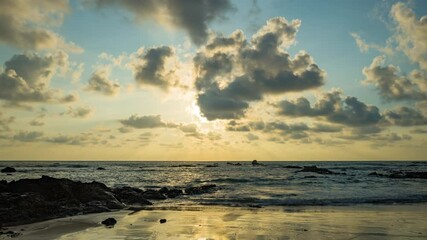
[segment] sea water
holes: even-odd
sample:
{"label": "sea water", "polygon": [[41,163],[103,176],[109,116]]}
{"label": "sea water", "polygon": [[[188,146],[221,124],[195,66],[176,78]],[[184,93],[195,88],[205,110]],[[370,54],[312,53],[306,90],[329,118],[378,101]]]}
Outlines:
{"label": "sea water", "polygon": [[[368,174],[375,172],[382,174],[389,174],[395,171],[427,171],[427,162],[398,162],[392,161],[370,162],[332,162],[328,161],[320,162],[261,162],[262,166],[252,166],[251,161],[226,163],[227,162],[206,162],[140,161],[65,161],[51,162],[29,161],[1,161],[0,168],[11,166],[16,168],[17,172],[10,174],[0,173],[0,179],[8,181],[17,180],[25,178],[39,178],[43,175],[59,178],[65,178],[85,182],[97,181],[105,184],[109,187],[118,187],[127,186],[145,189],[158,189],[162,187],[183,189],[187,187],[215,184],[219,187],[216,192],[199,195],[184,195],[176,198],[159,201],[155,201],[155,206],[166,207],[187,207],[201,205],[254,206],[350,205],[357,204],[385,204],[427,202],[427,179],[397,179]],[[289,166],[300,167],[314,165],[321,168],[326,168],[338,174],[321,174],[309,172],[299,172],[299,168],[290,168]]]}

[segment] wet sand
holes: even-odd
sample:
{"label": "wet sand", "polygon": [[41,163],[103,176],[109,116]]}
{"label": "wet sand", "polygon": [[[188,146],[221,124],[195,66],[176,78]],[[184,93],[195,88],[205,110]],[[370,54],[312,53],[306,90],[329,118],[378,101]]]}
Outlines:
{"label": "wet sand", "polygon": [[[406,205],[368,205],[346,206],[302,207],[272,207],[256,209],[224,207],[205,207],[176,210],[170,209],[166,210],[156,209],[133,212],[129,211],[120,211],[112,213],[94,214],[58,219],[32,224],[7,228],[22,234],[14,239],[156,239],[427,239],[427,204],[408,204]],[[114,217],[119,222],[112,228],[105,227],[99,223],[109,217]],[[168,219],[165,224],[160,224],[159,219]],[[2,239],[6,238],[3,234]]]}

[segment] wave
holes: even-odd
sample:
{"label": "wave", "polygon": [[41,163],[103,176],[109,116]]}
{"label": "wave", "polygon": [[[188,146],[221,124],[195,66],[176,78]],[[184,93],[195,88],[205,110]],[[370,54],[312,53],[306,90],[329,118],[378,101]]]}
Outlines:
{"label": "wave", "polygon": [[229,198],[213,199],[202,199],[198,204],[205,205],[222,206],[243,207],[247,206],[251,207],[256,206],[262,207],[271,206],[346,206],[362,204],[398,204],[421,203],[427,202],[427,195],[414,195],[406,197],[398,198],[352,198],[330,199],[306,199],[290,198],[285,200],[271,199],[243,198],[233,199]]}

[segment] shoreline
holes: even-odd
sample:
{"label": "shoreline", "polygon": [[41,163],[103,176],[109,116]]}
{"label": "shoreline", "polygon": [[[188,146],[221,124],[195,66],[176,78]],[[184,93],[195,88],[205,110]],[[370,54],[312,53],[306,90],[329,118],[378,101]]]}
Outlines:
{"label": "shoreline", "polygon": [[[427,229],[423,221],[427,218],[427,203],[414,203],[412,204],[398,204],[392,205],[368,204],[349,206],[314,206],[247,208],[241,207],[211,206],[198,206],[165,210],[153,208],[137,211],[123,210],[61,218],[31,224],[8,227],[6,231],[13,231],[19,233],[16,239],[117,239],[137,237],[145,239],[294,239],[422,239],[427,236]],[[109,217],[117,218],[117,224],[112,228],[105,227],[100,222]],[[166,223],[160,224],[159,219],[167,219]],[[8,239],[5,235],[0,235],[0,239]]]}

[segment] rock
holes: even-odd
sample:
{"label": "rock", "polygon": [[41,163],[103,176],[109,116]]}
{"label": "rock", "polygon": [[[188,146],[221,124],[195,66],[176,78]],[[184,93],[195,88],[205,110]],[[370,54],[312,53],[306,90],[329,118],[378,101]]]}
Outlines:
{"label": "rock", "polygon": [[100,223],[108,227],[115,227],[113,226],[117,223],[116,219],[112,218],[108,218],[106,219]]}
{"label": "rock", "polygon": [[8,183],[0,182],[0,222],[5,226],[18,225],[56,218],[75,215],[85,213],[92,213],[109,211],[113,209],[121,209],[125,207],[122,203],[118,201],[111,190],[103,184],[98,182],[85,183],[73,181],[68,179],[60,179],[43,176],[39,179],[23,179],[16,181],[12,181]]}
{"label": "rock", "polygon": [[213,192],[216,191],[217,187],[215,184],[210,184],[212,185],[207,185],[195,187],[189,187],[185,189],[185,193],[188,195],[202,194],[207,193]]}
{"label": "rock", "polygon": [[304,166],[302,170],[296,172],[312,172],[320,174],[338,174],[340,173],[336,173],[324,168],[319,168],[316,166]]}
{"label": "rock", "polygon": [[237,166],[241,166],[243,164],[239,163],[235,163],[227,162],[227,165]]}
{"label": "rock", "polygon": [[214,163],[214,164],[207,165],[205,166],[209,168],[214,167],[218,167],[219,166],[218,163]]}
{"label": "rock", "polygon": [[106,170],[106,169],[102,167],[98,167],[97,170]]}
{"label": "rock", "polygon": [[114,193],[116,198],[123,203],[130,205],[136,205],[134,204],[141,205],[152,205],[152,203],[145,198],[141,189],[129,187],[123,187],[121,188],[117,188],[113,190]]}
{"label": "rock", "polygon": [[6,167],[2,169],[1,172],[4,173],[11,173],[16,172],[16,169],[12,167]]}
{"label": "rock", "polygon": [[165,187],[163,187],[158,191],[161,193],[165,195],[166,197],[170,198],[174,198],[179,196],[183,194],[183,191],[179,189],[169,189]]}
{"label": "rock", "polygon": [[169,198],[174,198],[179,196],[183,194],[183,191],[180,189],[171,189],[166,193],[164,194]]}
{"label": "rock", "polygon": [[283,168],[294,169],[300,169],[303,167],[299,166],[287,165],[288,166],[284,166]]}
{"label": "rock", "polygon": [[253,160],[252,162],[252,166],[256,166],[260,165],[257,160]]}
{"label": "rock", "polygon": [[142,195],[145,199],[154,200],[162,200],[166,199],[166,196],[159,192],[160,191],[152,190],[147,190],[143,192]]}
{"label": "rock", "polygon": [[162,224],[167,222],[167,220],[165,219],[160,219],[159,223],[160,222]]}
{"label": "rock", "polygon": [[3,235],[5,235],[9,238],[13,238],[17,237],[21,235],[19,232],[9,231],[5,231],[7,232],[0,231],[0,236]]}

